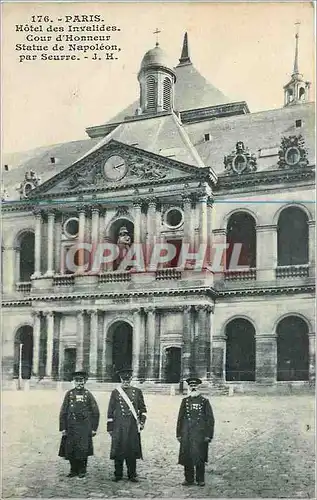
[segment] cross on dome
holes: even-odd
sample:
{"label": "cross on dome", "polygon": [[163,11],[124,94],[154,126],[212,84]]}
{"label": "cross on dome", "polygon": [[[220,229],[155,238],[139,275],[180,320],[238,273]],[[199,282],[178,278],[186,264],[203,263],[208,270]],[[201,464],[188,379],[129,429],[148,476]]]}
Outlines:
{"label": "cross on dome", "polygon": [[152,33],[156,35],[156,46],[159,46],[159,36],[158,36],[161,31],[156,28],[156,30]]}

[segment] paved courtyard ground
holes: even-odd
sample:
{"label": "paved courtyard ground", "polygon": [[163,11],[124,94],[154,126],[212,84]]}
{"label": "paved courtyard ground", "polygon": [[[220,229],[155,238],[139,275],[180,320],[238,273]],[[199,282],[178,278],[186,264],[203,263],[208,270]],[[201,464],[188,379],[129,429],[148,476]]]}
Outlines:
{"label": "paved courtyard ground", "polygon": [[156,498],[161,497],[188,498],[254,498],[259,497],[314,498],[314,396],[252,396],[214,397],[211,401],[216,418],[215,438],[210,447],[210,458],[206,471],[206,487],[181,487],[183,478],[182,467],[177,465],[178,443],[175,438],[175,425],[181,396],[145,395],[148,411],[148,422],[142,434],[144,461],[138,461],[139,485],[126,481],[112,483],[113,465],[109,458],[110,437],[106,433],[106,410],[110,393],[95,392],[101,411],[100,428],[95,439],[95,457],[90,457],[87,478],[66,478],[69,468],[67,462],[57,456],[60,437],[58,430],[58,415],[63,393],[53,391],[4,392],[2,396],[2,411],[3,437],[2,441],[3,463],[2,469],[3,487],[2,497],[39,497],[108,498],[117,497]]}

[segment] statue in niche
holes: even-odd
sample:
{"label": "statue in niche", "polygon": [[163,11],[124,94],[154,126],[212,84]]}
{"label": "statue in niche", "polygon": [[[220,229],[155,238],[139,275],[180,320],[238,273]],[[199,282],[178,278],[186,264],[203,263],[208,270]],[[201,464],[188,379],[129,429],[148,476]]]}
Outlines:
{"label": "statue in niche", "polygon": [[125,248],[128,250],[132,243],[131,238],[127,229],[125,226],[122,226],[119,231],[119,233],[117,241],[117,245],[120,247]]}
{"label": "statue in niche", "polygon": [[118,239],[117,240],[117,244],[119,248],[119,255],[115,263],[114,264],[114,271],[118,267],[120,263],[125,257],[132,243],[132,240],[126,227],[122,226],[119,231]]}

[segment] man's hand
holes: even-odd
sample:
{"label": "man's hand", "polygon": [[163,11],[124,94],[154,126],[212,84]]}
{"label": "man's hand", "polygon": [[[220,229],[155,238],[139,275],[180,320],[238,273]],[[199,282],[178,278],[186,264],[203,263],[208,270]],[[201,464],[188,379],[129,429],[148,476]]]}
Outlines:
{"label": "man's hand", "polygon": [[177,439],[180,443],[181,441],[181,437],[177,437]]}
{"label": "man's hand", "polygon": [[92,431],[92,437],[96,436],[96,431]]}
{"label": "man's hand", "polygon": [[204,440],[204,441],[209,443],[211,440],[209,437],[205,437]]}
{"label": "man's hand", "polygon": [[62,436],[66,436],[67,435],[67,431],[66,430],[62,430]]}

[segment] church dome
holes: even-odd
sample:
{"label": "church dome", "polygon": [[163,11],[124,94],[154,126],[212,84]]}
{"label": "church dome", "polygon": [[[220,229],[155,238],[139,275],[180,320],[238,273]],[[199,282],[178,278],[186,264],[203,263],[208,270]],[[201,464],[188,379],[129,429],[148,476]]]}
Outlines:
{"label": "church dome", "polygon": [[148,68],[159,67],[163,67],[169,69],[173,67],[168,59],[168,56],[158,45],[153,48],[148,51],[147,51],[142,60],[141,65],[141,70],[147,69]]}

